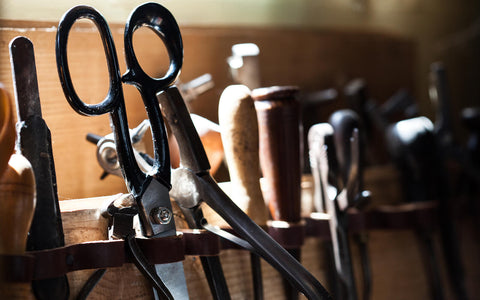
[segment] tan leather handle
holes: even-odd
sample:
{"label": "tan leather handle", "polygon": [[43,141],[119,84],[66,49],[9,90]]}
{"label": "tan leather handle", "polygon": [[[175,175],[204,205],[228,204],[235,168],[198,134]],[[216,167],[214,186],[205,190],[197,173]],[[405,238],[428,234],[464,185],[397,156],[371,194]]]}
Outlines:
{"label": "tan leather handle", "polygon": [[258,127],[257,118],[253,100],[250,95],[250,91],[245,85],[231,85],[224,90],[220,98],[219,107],[219,122],[226,161],[228,165],[232,188],[231,193],[232,200],[255,222],[261,226],[266,224],[268,218],[268,214],[260,186],[259,144]]}

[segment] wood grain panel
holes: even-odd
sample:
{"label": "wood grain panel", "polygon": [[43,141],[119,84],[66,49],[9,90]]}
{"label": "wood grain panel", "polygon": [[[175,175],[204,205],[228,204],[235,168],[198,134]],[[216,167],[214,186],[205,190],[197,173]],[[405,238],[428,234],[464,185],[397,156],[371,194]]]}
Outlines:
{"label": "wood grain panel", "polygon": [[[413,78],[415,54],[413,42],[403,38],[380,33],[327,30],[310,30],[271,28],[231,28],[181,27],[184,43],[184,66],[180,79],[185,82],[207,72],[212,74],[215,88],[200,96],[190,107],[192,111],[216,122],[219,96],[225,87],[231,83],[226,61],[233,43],[254,42],[261,48],[260,60],[262,81],[265,86],[294,84],[306,91],[340,86],[351,77],[364,76],[371,84],[371,94],[383,100],[400,87],[414,88]],[[101,170],[96,161],[95,147],[84,140],[87,132],[105,134],[110,131],[108,117],[83,117],[76,114],[68,105],[63,95],[57,73],[54,53],[56,28],[54,23],[6,21],[2,20],[0,24],[0,79],[13,96],[13,90],[7,43],[16,36],[23,35],[31,39],[35,48],[40,95],[44,117],[52,132],[53,145],[60,199],[69,199],[108,195],[125,191],[123,180],[110,176],[102,182],[98,180]],[[88,22],[74,27],[69,43],[69,57],[75,85],[82,97],[91,102],[100,100],[108,89],[106,65],[98,34]],[[151,32],[142,30],[134,36],[137,54],[144,58],[142,65],[151,74],[160,74],[165,61],[160,42],[153,40]],[[125,86],[124,89],[131,127],[136,126],[146,116],[138,92],[132,86]],[[113,36],[116,43],[121,70],[125,71],[123,55],[123,26],[111,25]],[[318,121],[324,121],[333,110],[344,105],[341,100],[318,110]]]}

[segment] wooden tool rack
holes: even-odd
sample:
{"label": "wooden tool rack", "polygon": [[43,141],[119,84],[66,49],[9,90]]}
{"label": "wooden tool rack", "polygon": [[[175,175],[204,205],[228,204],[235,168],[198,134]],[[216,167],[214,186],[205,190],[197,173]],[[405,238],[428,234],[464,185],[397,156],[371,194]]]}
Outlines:
{"label": "wooden tool rack", "polygon": [[[28,252],[23,256],[0,255],[3,275],[11,282],[29,282],[33,280],[51,278],[68,274],[72,296],[78,292],[94,269],[108,268],[108,272],[91,294],[92,299],[102,298],[108,295],[124,298],[137,297],[152,297],[150,286],[132,265],[132,261],[125,250],[125,246],[123,240],[106,240],[106,219],[99,217],[99,207],[84,207],[89,204],[100,204],[107,199],[111,201],[112,197],[62,201],[62,214],[67,240],[75,239],[80,240],[95,239],[91,241],[69,243],[64,247],[42,251]],[[202,256],[220,255],[226,269],[227,282],[234,282],[232,294],[233,298],[249,297],[249,268],[231,260],[239,258],[249,252],[205,230],[180,229],[176,238],[138,239],[140,246],[151,263],[157,264],[184,261],[188,287],[192,299],[203,299],[209,295],[208,285],[198,285],[199,281],[206,280],[196,257]],[[349,216],[352,232],[379,230],[388,231],[435,230],[436,210],[436,203],[428,202],[415,205],[386,206],[363,213],[352,211]],[[285,248],[301,246],[305,253],[301,260],[309,270],[325,277],[325,262],[321,262],[325,254],[320,242],[330,239],[328,215],[314,213],[296,226],[286,228],[271,226],[265,229]],[[264,264],[265,294],[267,299],[283,295],[276,295],[273,289],[276,281],[280,280],[279,274],[273,269]],[[117,294],[108,277],[124,276],[123,284],[130,285],[124,293]],[[228,271],[233,265],[237,266],[245,282],[242,287],[235,283],[234,274]],[[102,232],[103,239],[95,240],[96,234]],[[211,210],[206,217],[215,217]],[[132,282],[127,283],[128,278],[136,278]],[[246,289],[234,292],[240,288]]]}
{"label": "wooden tool rack", "polygon": [[[108,267],[107,273],[91,294],[92,299],[114,299],[151,298],[151,291],[146,281],[125,255],[121,241],[107,241],[107,220],[99,216],[99,209],[104,201],[112,198],[103,196],[125,192],[124,181],[111,175],[103,181],[97,180],[102,172],[96,161],[94,147],[84,140],[87,132],[104,135],[110,132],[107,117],[87,118],[79,116],[71,110],[64,98],[56,70],[54,44],[57,24],[48,22],[22,22],[0,20],[0,80],[13,96],[13,89],[8,50],[8,41],[21,34],[31,39],[35,47],[40,96],[44,118],[52,133],[53,146],[66,247],[14,257],[1,257],[7,271],[7,266],[21,271],[11,278],[17,282],[66,273],[69,279],[72,299],[95,268]],[[190,107],[191,111],[216,121],[218,99],[222,90],[230,83],[225,58],[230,55],[230,45],[242,42],[255,42],[261,49],[261,72],[265,85],[297,85],[303,90],[313,90],[330,87],[339,87],[352,77],[361,76],[371,83],[370,92],[385,100],[399,87],[407,87],[415,91],[415,77],[416,46],[414,41],[386,33],[343,30],[314,30],[304,29],[182,27],[185,61],[180,80],[187,81],[207,72],[212,74],[216,87],[203,95]],[[365,187],[372,191],[375,208],[367,213],[352,213],[351,218],[357,229],[368,229],[373,281],[372,299],[425,299],[429,297],[425,271],[422,265],[422,254],[416,241],[414,231],[417,227],[435,229],[435,205],[430,203],[414,206],[385,206],[381,210],[376,204],[398,205],[400,193],[394,171],[388,166],[367,170]],[[196,232],[180,229],[181,235],[169,241],[178,251],[174,257],[157,253],[149,258],[156,262],[183,260],[191,299],[212,299],[197,254],[220,255],[232,299],[252,299],[252,291],[248,252],[235,247],[206,232]],[[70,42],[73,76],[80,86],[88,86],[80,94],[95,101],[108,85],[102,47],[95,30],[91,30],[86,26],[78,28]],[[311,187],[306,183],[304,200],[304,223],[296,229],[302,249],[302,263],[321,283],[326,283],[328,266],[322,242],[330,235],[325,217],[311,214]],[[163,63],[147,33],[139,31],[136,41],[139,56],[150,57],[145,67],[149,73],[156,74],[156,66]],[[262,261],[265,299],[283,299],[280,275],[272,268]],[[135,109],[141,102],[134,88],[124,87],[130,125],[136,125],[145,118],[141,109]],[[473,261],[467,265],[467,287],[478,295],[479,268]],[[325,121],[334,110],[344,106],[344,98],[315,112],[320,121]],[[117,45],[123,44],[123,25],[112,25],[112,33]],[[217,215],[212,212],[206,214],[210,224],[225,225]],[[276,238],[287,247],[283,240],[292,233],[278,228]],[[478,252],[475,244],[468,243],[464,256],[469,257]],[[148,247],[156,243],[166,243],[163,239],[146,241]],[[359,270],[357,252],[353,250],[355,269]],[[197,246],[203,244],[203,238],[209,241],[206,249]],[[118,48],[119,61],[123,61],[122,48]],[[96,251],[98,247],[106,249],[102,256]],[[473,233],[469,228],[464,234],[472,237]],[[25,299],[33,298],[26,294]]]}

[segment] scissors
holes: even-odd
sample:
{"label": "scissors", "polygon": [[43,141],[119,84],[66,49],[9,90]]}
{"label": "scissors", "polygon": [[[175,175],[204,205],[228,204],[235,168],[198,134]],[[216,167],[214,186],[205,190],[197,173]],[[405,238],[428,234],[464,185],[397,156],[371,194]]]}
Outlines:
{"label": "scissors", "polygon": [[[125,53],[128,72],[120,78],[113,42],[105,20],[94,9],[82,6],[67,14],[60,24],[56,43],[58,71],[67,100],[76,111],[84,115],[97,115],[110,112],[112,128],[124,179],[137,205],[143,232],[148,237],[158,236],[175,228],[173,222],[166,224],[157,224],[156,211],[161,207],[171,208],[168,196],[170,174],[166,141],[166,136],[160,111],[161,107],[179,145],[181,166],[173,171],[173,187],[170,194],[179,204],[183,210],[196,211],[200,208],[201,202],[205,202],[224,218],[240,236],[246,240],[237,241],[264,258],[287,278],[310,299],[330,299],[329,293],[308,271],[262,229],[251,220],[218,186],[209,173],[210,167],[207,156],[179,90],[172,85],[180,70],[182,54],[182,43],[177,24],[169,12],[158,4],[149,3],[140,6],[132,14],[125,30]],[[77,18],[88,18],[93,20],[99,29],[105,49],[111,80],[109,93],[102,103],[88,106],[78,98],[72,84],[66,59],[66,44],[68,32]],[[153,170],[146,175],[136,164],[134,154],[128,133],[128,127],[121,87],[122,81],[136,86],[141,92],[151,125],[154,142]],[[149,78],[139,66],[132,48],[132,31],[144,25],[148,26],[158,33],[166,45],[170,58],[170,66],[165,77],[158,79]],[[202,227],[221,234],[214,226],[210,226],[202,219]],[[159,105],[155,97],[158,91]]]}
{"label": "scissors", "polygon": [[[117,157],[115,143],[113,139],[113,133],[110,133],[105,136],[100,136],[89,133],[87,136],[87,140],[97,145],[97,159],[100,166],[104,169],[103,178],[108,174],[121,176],[121,169],[118,163],[117,159],[111,159]],[[212,295],[215,300],[227,300],[231,299],[228,288],[219,257],[217,256],[200,256],[200,260],[206,276]],[[150,169],[153,163],[153,159],[146,153],[141,151],[140,147],[135,146],[136,143],[140,143],[146,130],[151,127],[148,119],[143,121],[135,128],[130,130],[134,147],[133,148],[137,162],[142,169],[146,170]],[[200,206],[185,208],[182,204],[183,199],[176,199],[179,204],[188,226],[192,229],[202,229],[204,220],[203,213]],[[182,187],[185,183],[178,182]],[[195,115],[190,116],[195,118]]]}
{"label": "scissors", "polygon": [[[109,114],[119,162],[124,180],[133,201],[126,207],[109,206],[109,211],[113,214],[114,236],[125,239],[133,255],[139,254],[135,242],[135,232],[133,228],[133,216],[138,214],[142,233],[146,238],[177,236],[169,194],[171,173],[167,137],[156,94],[174,83],[178,76],[183,62],[183,46],[179,28],[172,14],[164,7],[155,3],[147,3],[137,7],[131,14],[125,26],[124,41],[127,72],[121,77],[114,42],[108,24],[102,15],[90,6],[77,6],[68,11],[62,18],[59,24],[56,39],[56,53],[58,73],[64,93],[69,104],[79,114],[89,116]],[[86,104],[79,97],[74,88],[70,73],[67,57],[67,44],[70,31],[74,23],[80,19],[88,19],[94,22],[100,33],[108,68],[110,84],[107,96],[99,104]],[[153,150],[154,154],[151,171],[143,172],[136,162],[128,126],[122,82],[134,85],[139,90],[143,100],[150,123],[153,140]],[[169,54],[169,68],[163,78],[151,78],[141,68],[134,52],[132,39],[134,31],[143,26],[149,27],[161,38]],[[160,293],[170,299],[189,299],[181,262],[152,266],[141,258],[136,261],[138,267],[154,286],[157,298]],[[156,274],[169,275],[162,280],[169,280],[164,284]]]}
{"label": "scissors", "polygon": [[[169,194],[178,203],[190,227],[203,228],[248,250],[262,257],[275,268],[309,299],[332,299],[326,289],[294,258],[241,210],[221,189],[210,174],[210,165],[206,153],[178,87],[171,86],[157,95],[160,106],[167,121],[179,145],[180,157],[180,166],[172,171],[172,189]],[[214,210],[234,229],[238,236],[229,233],[207,223],[202,214],[201,208],[203,201]],[[104,167],[104,171],[115,173]],[[105,166],[101,161],[100,165]],[[144,154],[140,155],[145,158]]]}

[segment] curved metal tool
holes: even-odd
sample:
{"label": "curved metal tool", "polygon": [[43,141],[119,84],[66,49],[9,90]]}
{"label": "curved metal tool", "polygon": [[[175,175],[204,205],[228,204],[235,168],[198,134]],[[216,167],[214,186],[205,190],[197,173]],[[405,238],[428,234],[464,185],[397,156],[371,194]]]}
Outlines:
{"label": "curved metal tool", "polygon": [[[339,181],[343,187],[343,191],[338,195],[337,200],[340,204],[343,200],[345,206],[341,214],[346,213],[346,209],[351,207],[360,208],[365,205],[370,196],[369,192],[363,190],[363,178],[362,174],[363,170],[362,151],[360,133],[361,126],[359,117],[354,111],[348,110],[340,110],[332,114],[329,121],[333,128],[333,137],[335,144],[336,155],[338,162],[338,171]],[[369,299],[371,290],[371,280],[370,261],[368,253],[367,240],[367,232],[360,232],[353,235],[353,236],[360,252],[363,275],[363,299]],[[349,292],[356,295],[354,284]],[[344,222],[345,230],[348,234],[348,224]],[[350,276],[353,283],[353,272]],[[353,267],[345,267],[348,269],[353,269]]]}
{"label": "curved metal tool", "polygon": [[210,166],[202,144],[190,118],[184,102],[177,88],[171,87],[158,95],[160,104],[167,120],[179,144],[180,151],[180,162],[181,166],[172,172],[172,178],[173,186],[170,194],[185,208],[193,208],[205,202],[221,216],[243,238],[267,261],[292,283],[300,291],[310,299],[332,299],[325,288],[296,260],[243,212],[232,201],[220,188],[209,173]]}
{"label": "curved metal tool", "polygon": [[[313,125],[309,132],[310,147],[312,152],[315,152],[310,155],[315,157],[315,164],[312,164],[312,172],[317,172],[321,185],[323,202],[325,206],[325,210],[329,215],[329,225],[331,234],[334,258],[338,283],[335,296],[339,299],[357,299],[357,295],[348,239],[348,218],[346,210],[348,203],[346,203],[345,188],[341,193],[337,183],[338,170],[336,166],[335,144],[333,138],[334,129],[329,123]],[[343,199],[343,205],[338,202]],[[345,206],[342,210],[341,206]],[[318,169],[313,168],[318,166]]]}
{"label": "curved metal tool", "polygon": [[[435,198],[435,191],[439,174],[437,151],[435,144],[434,129],[433,123],[427,117],[418,117],[401,121],[394,124],[389,127],[386,133],[387,140],[390,151],[397,166],[400,171],[404,196],[407,202],[424,202]],[[438,263],[438,255],[434,246],[431,232],[427,229],[421,229],[417,231],[417,236],[422,248],[425,259],[425,266],[429,282],[430,291],[433,299],[444,299],[444,290],[440,275],[440,271]],[[441,209],[441,203],[439,203],[439,209]],[[445,219],[440,221],[447,223]]]}
{"label": "curved metal tool", "polygon": [[[216,300],[226,300],[230,299],[230,295],[219,257],[217,256],[200,256],[200,258],[212,296]],[[114,140],[112,140],[112,133],[103,137],[92,134],[88,134],[86,139],[97,145],[97,159],[100,165],[104,170],[104,174],[112,174],[117,176],[121,176],[121,170],[119,164]],[[133,152],[142,169],[149,170],[153,164],[153,159],[147,154],[139,151],[135,146],[140,140],[143,135],[142,132],[149,127],[148,120],[144,120],[141,124],[131,131],[132,135]],[[201,207],[197,206],[190,208],[186,208],[180,206],[188,226],[192,229],[200,229],[205,228],[206,224]],[[109,216],[113,216],[112,212]]]}

